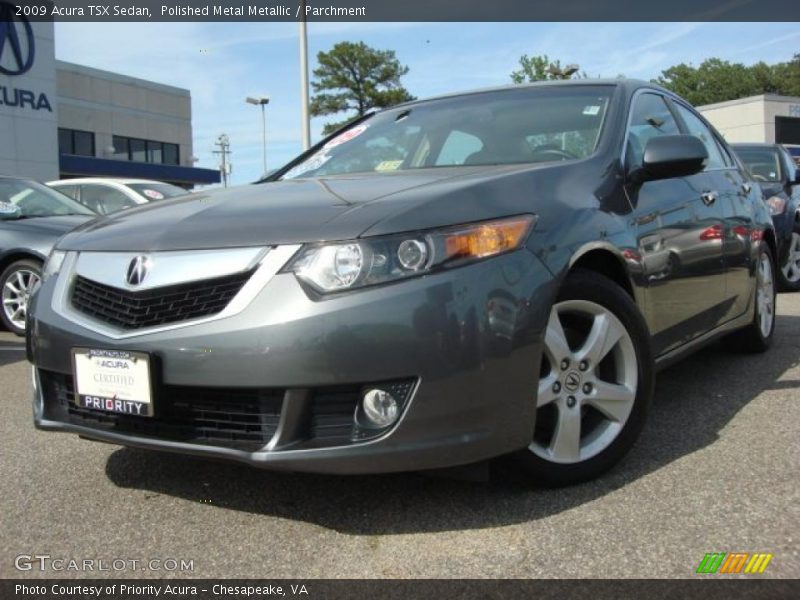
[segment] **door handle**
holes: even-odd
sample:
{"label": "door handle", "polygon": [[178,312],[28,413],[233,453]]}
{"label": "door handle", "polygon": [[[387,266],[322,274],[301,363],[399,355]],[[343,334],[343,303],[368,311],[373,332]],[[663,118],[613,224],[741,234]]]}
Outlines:
{"label": "door handle", "polygon": [[746,183],[742,183],[741,187],[743,191],[745,194],[749,194],[751,192],[752,188],[752,186],[750,184]]}
{"label": "door handle", "polygon": [[706,206],[710,206],[717,200],[718,196],[717,192],[713,191],[708,192],[704,192],[701,196],[702,201]]}

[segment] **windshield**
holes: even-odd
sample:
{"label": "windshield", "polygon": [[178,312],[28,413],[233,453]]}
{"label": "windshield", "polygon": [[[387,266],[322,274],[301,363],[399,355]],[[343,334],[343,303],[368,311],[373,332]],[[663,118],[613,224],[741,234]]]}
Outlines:
{"label": "windshield", "polygon": [[761,148],[753,147],[749,148],[739,147],[735,151],[755,180],[763,182],[780,182],[782,178],[779,155],[776,149],[767,147]]}
{"label": "windshield", "polygon": [[596,148],[614,86],[593,86],[558,86],[542,88],[523,88],[481,93],[432,101],[386,110],[341,132],[284,174],[281,179],[367,172],[389,172],[435,167],[531,163],[582,159],[592,154]]}
{"label": "windshield", "polygon": [[8,208],[15,207],[12,218],[42,217],[72,215],[83,215],[96,216],[95,213],[63,194],[38,183],[30,181],[9,179],[0,179],[0,204],[4,204]]}
{"label": "windshield", "polygon": [[127,186],[139,195],[149,201],[156,201],[181,195],[188,194],[188,191],[177,186],[165,183],[128,183]]}

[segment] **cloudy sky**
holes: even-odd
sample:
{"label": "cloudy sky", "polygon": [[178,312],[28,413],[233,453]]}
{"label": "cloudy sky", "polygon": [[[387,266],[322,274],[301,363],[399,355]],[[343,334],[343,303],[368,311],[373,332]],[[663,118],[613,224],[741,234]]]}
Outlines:
{"label": "cloudy sky", "polygon": [[[403,82],[411,93],[419,97],[472,88],[507,84],[520,56],[544,54],[565,64],[576,63],[590,76],[654,78],[666,67],[682,62],[698,64],[710,56],[743,63],[787,61],[800,50],[800,29],[793,23],[369,23],[309,23],[310,71],[314,68],[316,54],[341,41],[363,41],[374,48],[395,50],[401,62],[411,68]],[[193,103],[194,150],[198,166],[216,168],[217,160],[212,153],[214,139],[223,132],[230,136],[233,153],[233,183],[248,183],[262,174],[260,109],[244,102],[247,95],[266,94],[272,98],[267,110],[267,168],[282,166],[301,149],[300,90],[298,25],[293,23],[56,23],[56,54],[59,59],[190,89]],[[317,139],[326,118],[312,120],[312,140]]]}

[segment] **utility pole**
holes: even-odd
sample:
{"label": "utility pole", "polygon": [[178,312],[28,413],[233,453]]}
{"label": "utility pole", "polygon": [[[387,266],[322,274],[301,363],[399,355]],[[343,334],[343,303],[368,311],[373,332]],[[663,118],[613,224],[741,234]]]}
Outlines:
{"label": "utility pole", "polygon": [[228,162],[228,155],[233,153],[230,149],[230,141],[227,134],[224,133],[219,135],[214,145],[220,148],[211,152],[221,155],[220,167],[220,171],[222,178],[224,187],[228,187],[228,178],[232,170],[232,166],[230,162]]}

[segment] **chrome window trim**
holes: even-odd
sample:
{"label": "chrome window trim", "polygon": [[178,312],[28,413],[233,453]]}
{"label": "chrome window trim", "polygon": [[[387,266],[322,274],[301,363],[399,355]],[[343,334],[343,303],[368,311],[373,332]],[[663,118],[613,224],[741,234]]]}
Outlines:
{"label": "chrome window trim", "polygon": [[[54,312],[73,323],[99,334],[115,340],[126,339],[174,330],[208,323],[234,316],[245,310],[266,285],[294,255],[301,246],[301,244],[261,248],[257,269],[225,308],[219,313],[198,319],[192,319],[161,326],[131,330],[126,330],[108,325],[76,310],[71,305],[70,296],[77,274],[76,267],[80,253],[72,250],[67,253],[56,281],[51,303],[51,307]],[[136,256],[140,253],[124,253],[129,256]],[[150,253],[151,257],[163,253]],[[248,269],[239,269],[230,274]]]}

